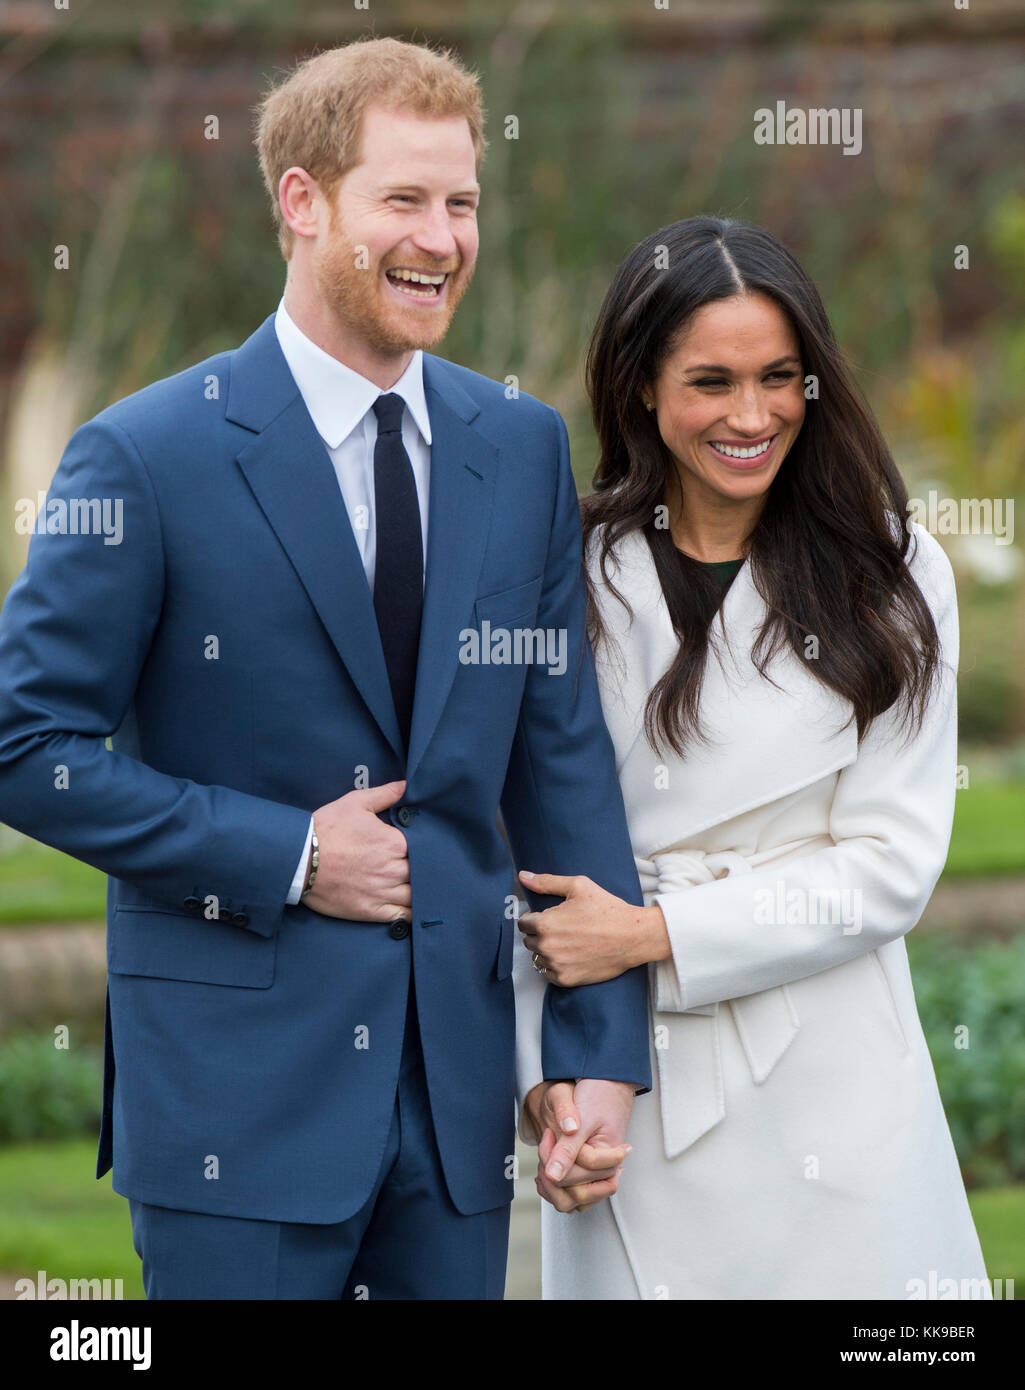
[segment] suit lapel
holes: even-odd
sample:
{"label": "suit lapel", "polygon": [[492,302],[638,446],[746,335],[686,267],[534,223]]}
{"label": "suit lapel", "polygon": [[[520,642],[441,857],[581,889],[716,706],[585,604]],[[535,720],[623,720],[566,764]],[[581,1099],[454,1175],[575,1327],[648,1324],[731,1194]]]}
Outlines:
{"label": "suit lapel", "polygon": [[602,613],[616,639],[620,653],[598,654],[604,713],[613,739],[636,852],[647,856],[721,822],[801,789],[853,762],[858,754],[855,724],[839,730],[851,713],[851,704],[824,686],[788,647],[766,667],[775,685],[761,676],[750,654],[767,609],[755,586],[749,561],[738,571],[713,622],[700,699],[700,722],[712,741],[707,747],[693,743],[683,759],[671,754],[656,758],[640,727],[647,694],[667,668],[678,646],[647,542],[639,529],[622,538],[618,550],[622,570],[611,569],[612,580],[634,609],[632,624],[614,597],[599,589]]}
{"label": "suit lapel", "polygon": [[[292,564],[353,681],[388,742],[399,757],[402,746],[369,585],[333,465],[279,348],[272,314],[234,354],[226,418],[256,433],[235,457],[255,497]],[[416,689],[406,776],[411,777],[439,720],[458,662],[458,630],[470,624],[491,506],[497,449],[470,424],[480,409],[456,381],[453,369],[443,360],[423,354],[425,389],[432,433],[426,578]]]}

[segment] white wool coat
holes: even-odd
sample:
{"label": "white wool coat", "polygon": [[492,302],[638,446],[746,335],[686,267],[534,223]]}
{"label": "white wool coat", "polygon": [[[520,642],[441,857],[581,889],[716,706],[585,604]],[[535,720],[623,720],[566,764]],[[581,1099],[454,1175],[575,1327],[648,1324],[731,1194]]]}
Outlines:
{"label": "white wool coat", "polygon": [[[653,1092],[636,1098],[628,1137],[633,1146],[615,1197],[583,1213],[563,1214],[541,1208],[544,1299],[907,1299],[956,1288],[962,1297],[989,1297],[984,1264],[917,1011],[903,937],[919,920],[947,857],[955,796],[958,621],[953,573],[939,542],[915,522],[908,563],[933,612],[941,643],[942,671],[920,732],[903,745],[895,709],[874,719],[859,749],[850,703],[827,689],[789,648],[772,659],[764,680],[750,658],[766,609],[745,561],[713,622],[700,702],[701,721],[713,745],[692,747],[685,757],[655,756],[642,730],[644,702],[678,647],[649,549],[640,530],[623,537],[613,553],[612,578],[633,609],[632,620],[600,580],[594,535],[587,554],[612,642],[595,653],[604,713],[612,738],[645,904],[659,903],[667,923],[673,958],[648,967]],[[517,948],[517,1097],[541,1080],[540,1009],[545,983]],[[520,1137],[532,1139],[520,1108]]]}

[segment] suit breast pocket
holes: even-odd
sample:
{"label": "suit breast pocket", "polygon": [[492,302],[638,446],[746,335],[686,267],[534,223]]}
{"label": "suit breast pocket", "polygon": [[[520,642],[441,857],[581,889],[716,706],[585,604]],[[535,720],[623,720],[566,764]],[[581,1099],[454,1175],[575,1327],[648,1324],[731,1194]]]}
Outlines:
{"label": "suit breast pocket", "polygon": [[475,625],[479,626],[485,619],[494,627],[509,627],[531,623],[536,615],[543,579],[542,575],[528,581],[493,593],[478,597],[475,601],[474,614]]}
{"label": "suit breast pocket", "polygon": [[267,938],[233,924],[182,914],[167,908],[132,904],[117,906],[108,928],[108,972],[211,984],[267,989],[274,982],[278,933]]}

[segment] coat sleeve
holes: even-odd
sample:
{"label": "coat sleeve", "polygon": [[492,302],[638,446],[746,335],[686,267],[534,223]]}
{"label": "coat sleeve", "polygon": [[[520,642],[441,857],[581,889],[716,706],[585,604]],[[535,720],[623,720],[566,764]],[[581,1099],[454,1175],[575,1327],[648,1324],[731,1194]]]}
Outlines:
{"label": "coat sleeve", "polygon": [[47,503],[104,498],[121,508],[120,543],[107,544],[105,535],[34,533],[26,567],[10,590],[0,615],[0,818],[16,829],[178,908],[193,893],[245,907],[249,930],[270,937],[280,920],[308,827],[309,811],[271,802],[222,786],[208,786],[159,772],[127,754],[105,747],[128,717],[164,600],[164,559],[159,512],[149,475],[131,437],[115,423],[98,417],[75,430],[49,490]]}
{"label": "coat sleeve", "polygon": [[[558,481],[536,626],[563,632],[568,656],[564,673],[551,675],[543,665],[529,666],[501,802],[502,814],[516,867],[561,875],[584,874],[629,903],[643,904],[611,742],[602,713],[593,658],[587,636],[579,506],[569,460],[569,443],[562,417],[552,411],[557,434]],[[632,1082],[641,1092],[651,1087],[646,967],[637,967],[614,980],[569,989],[548,984],[542,995],[521,996],[518,1024],[521,1037],[520,1098],[541,1079],[588,1077]],[[561,900],[528,892],[532,909],[541,910]],[[523,961],[513,977],[523,983]]]}
{"label": "coat sleeve", "polygon": [[[666,920],[673,958],[657,962],[659,1007],[679,1012],[754,993],[823,971],[905,935],[919,920],[946,861],[953,819],[957,749],[956,677],[959,651],[957,601],[952,567],[938,542],[915,522],[911,571],[932,610],[940,641],[940,666],[920,731],[904,743],[894,707],[871,721],[854,762],[840,772],[829,816],[828,832],[835,843],[786,862],[653,896]],[[854,907],[845,926],[835,905]]]}

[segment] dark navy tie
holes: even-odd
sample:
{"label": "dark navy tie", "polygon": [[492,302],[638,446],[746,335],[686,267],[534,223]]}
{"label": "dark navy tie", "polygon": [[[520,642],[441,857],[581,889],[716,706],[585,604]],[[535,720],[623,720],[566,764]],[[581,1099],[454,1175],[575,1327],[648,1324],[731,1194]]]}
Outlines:
{"label": "dark navy tie", "polygon": [[423,593],[423,548],[419,501],[411,463],[402,441],[401,428],[404,400],[395,392],[379,396],[373,406],[379,427],[374,453],[376,535],[376,555],[373,600],[395,708],[406,751],[408,747],[414,695]]}

